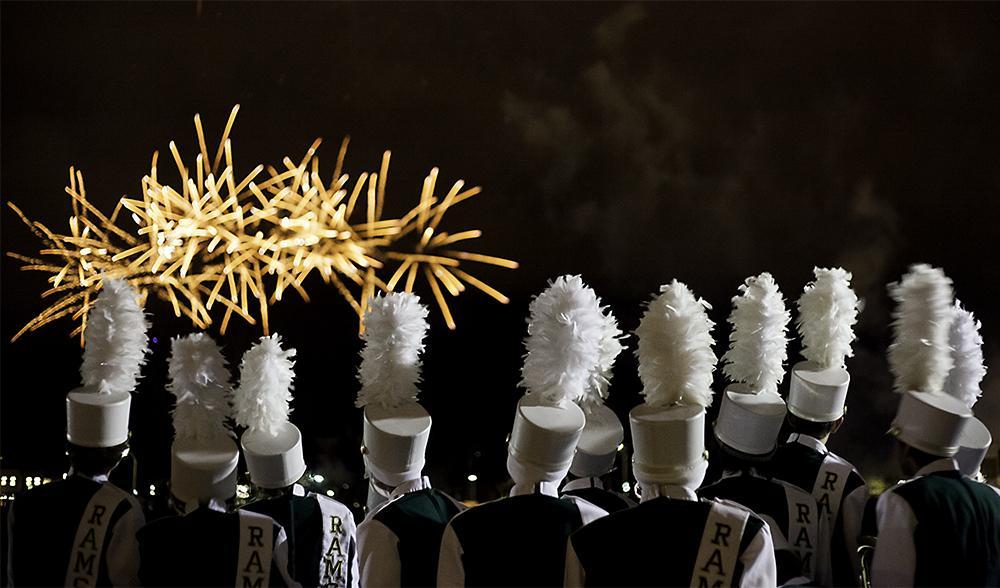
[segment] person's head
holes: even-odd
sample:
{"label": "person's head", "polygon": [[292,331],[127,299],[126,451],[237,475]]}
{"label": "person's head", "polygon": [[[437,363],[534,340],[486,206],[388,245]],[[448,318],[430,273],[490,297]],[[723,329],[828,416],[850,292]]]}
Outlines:
{"label": "person's head", "polygon": [[250,429],[244,432],[240,440],[252,483],[259,488],[280,488],[292,485],[302,477],[306,471],[302,441],[302,435],[298,427],[289,422],[284,422],[275,431],[264,429]]}
{"label": "person's head", "polygon": [[393,488],[408,481],[420,478],[425,464],[425,454],[432,426],[432,417],[418,402],[412,401],[393,407],[387,407],[380,404],[368,404],[363,409],[363,441],[361,452],[368,477],[385,487]]}
{"label": "person's head", "polygon": [[809,436],[817,439],[825,443],[831,435],[837,432],[842,425],[844,420],[843,416],[833,421],[821,422],[816,422],[799,417],[789,412],[786,417],[786,423],[787,427],[790,432]]}
{"label": "person's head", "polygon": [[170,486],[172,496],[185,503],[188,511],[211,500],[222,502],[228,501],[235,496],[238,472],[239,452],[237,444],[230,436],[221,435],[203,439],[191,438],[175,439],[171,449],[171,469]]}
{"label": "person's head", "polygon": [[939,459],[952,457],[959,451],[961,434],[966,423],[973,416],[967,406],[952,396],[944,394],[909,391],[901,395],[901,401],[889,432],[893,436],[900,442],[899,463],[904,475],[911,476],[928,463]]}
{"label": "person's head", "polygon": [[614,469],[619,447],[624,438],[624,430],[620,420],[612,409],[603,404],[589,408],[586,418],[586,424],[577,443],[576,452],[569,471],[569,478],[601,477],[608,474]]}
{"label": "person's head", "polygon": [[633,462],[633,472],[640,486],[647,487],[661,485],[681,486],[692,490],[701,485],[708,468],[708,460],[705,448],[705,410],[699,405],[659,407],[642,404],[630,411],[630,425],[634,447]]}
{"label": "person's head", "polygon": [[904,442],[897,440],[897,450],[898,462],[903,475],[907,478],[913,477],[918,471],[933,462],[942,459],[947,456],[936,455],[922,451],[909,445]]}
{"label": "person's head", "polygon": [[752,392],[749,387],[743,384],[731,384],[724,392],[719,412],[713,428],[714,435],[719,445],[730,458],[730,465],[746,463],[759,463],[767,461],[777,447],[778,435],[787,413],[785,403],[779,395],[772,391]]}
{"label": "person's head", "polygon": [[756,467],[764,466],[770,459],[774,452],[774,449],[766,453],[756,454],[751,454],[740,451],[728,445],[717,437],[715,438],[720,450],[717,458],[723,471],[741,471]]}
{"label": "person's head", "polygon": [[787,405],[789,414],[787,420],[788,429],[792,432],[811,436],[825,442],[829,436],[839,428],[846,413],[846,401],[851,375],[842,367],[823,367],[807,361],[796,364],[791,370]]}
{"label": "person's head", "polygon": [[129,445],[127,441],[111,447],[86,447],[67,442],[66,453],[75,472],[86,476],[94,476],[109,475],[112,471],[128,453]]}
{"label": "person's head", "polygon": [[576,448],[586,420],[583,411],[575,404],[570,403],[554,405],[545,403],[539,394],[529,394],[522,397],[518,403],[508,445],[507,469],[512,478],[517,485],[533,485],[543,482],[558,483],[566,476],[574,459]]}

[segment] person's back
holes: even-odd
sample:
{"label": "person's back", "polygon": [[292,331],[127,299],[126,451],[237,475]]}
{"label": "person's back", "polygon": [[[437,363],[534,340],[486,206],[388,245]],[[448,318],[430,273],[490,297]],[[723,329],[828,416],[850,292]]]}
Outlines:
{"label": "person's back", "polygon": [[697,491],[700,497],[728,499],[744,506],[774,525],[772,531],[776,551],[786,550],[796,555],[794,559],[788,558],[786,554],[776,553],[779,583],[801,575],[820,583],[828,583],[827,556],[828,535],[824,518],[819,515],[816,500],[807,492],[783,481],[761,477],[745,470],[742,474],[725,476],[720,480]]}
{"label": "person's back", "polygon": [[624,495],[605,488],[602,481],[599,477],[586,477],[572,480],[566,483],[560,493],[565,496],[575,496],[591,503],[610,513],[633,507],[637,504]]}
{"label": "person's back", "polygon": [[860,569],[860,563],[857,553],[864,509],[869,497],[867,485],[858,471],[847,461],[829,451],[823,441],[811,435],[793,433],[787,442],[778,447],[768,466],[768,473],[776,478],[792,484],[810,493],[817,501],[820,513],[826,517],[830,538],[831,573],[835,584],[840,585],[856,583]]}
{"label": "person's back", "polygon": [[[760,584],[770,572],[756,569],[772,556],[761,552],[771,549],[768,529],[763,520],[745,509],[718,501],[669,498],[661,495],[630,509],[611,514],[584,527],[572,535],[569,560],[567,564],[567,585],[606,586],[750,586]],[[636,540],[620,541],[620,537],[632,537]]]}
{"label": "person's back", "polygon": [[243,511],[229,513],[203,506],[186,515],[163,518],[146,525],[138,534],[140,553],[139,581],[144,586],[258,586],[295,586],[287,572],[287,548],[284,531],[271,517]]}
{"label": "person's back", "polygon": [[464,508],[448,495],[428,485],[417,490],[409,491],[392,498],[376,510],[372,511],[359,527],[359,542],[361,546],[363,572],[367,585],[376,586],[390,585],[405,586],[434,586],[436,582],[441,540],[448,522]]}
{"label": "person's back", "polygon": [[328,497],[306,492],[301,485],[296,484],[287,493],[257,501],[242,508],[246,510],[266,515],[274,519],[285,530],[288,547],[288,563],[290,576],[303,586],[358,586],[356,533],[353,515],[345,505]]}
{"label": "person's back", "polygon": [[[992,487],[969,479],[954,469],[941,469],[900,484],[880,498],[879,513],[893,513],[891,518],[880,516],[878,547],[888,546],[892,550],[892,539],[897,523],[908,531],[912,528],[912,584],[927,586],[1000,586],[1000,496]],[[892,583],[892,578],[886,574],[888,559],[876,556],[875,574],[879,584]]]}
{"label": "person's back", "polygon": [[8,578],[12,586],[29,585],[46,586],[70,584],[77,582],[91,586],[132,585],[136,583],[136,556],[135,533],[144,523],[144,516],[138,501],[131,495],[106,481],[105,475],[92,478],[73,474],[67,478],[20,493],[12,504],[9,519],[10,556],[8,560]]}
{"label": "person's back", "polygon": [[[461,557],[464,577],[460,583],[466,586],[562,586],[567,540],[572,533],[605,513],[593,505],[572,497],[559,498],[551,494],[539,492],[513,495],[472,508],[458,515],[449,523],[442,546],[442,563],[448,555]],[[445,579],[452,579],[439,577],[439,584]]]}

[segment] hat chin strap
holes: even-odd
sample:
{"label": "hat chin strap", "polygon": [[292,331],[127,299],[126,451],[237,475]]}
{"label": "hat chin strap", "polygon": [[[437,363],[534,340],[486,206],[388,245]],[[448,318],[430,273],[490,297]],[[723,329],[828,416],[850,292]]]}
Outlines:
{"label": "hat chin strap", "polygon": [[366,506],[367,511],[370,512],[385,502],[388,501],[391,495],[391,489],[387,490],[385,485],[378,481],[373,477],[369,475],[369,489],[367,497]]}

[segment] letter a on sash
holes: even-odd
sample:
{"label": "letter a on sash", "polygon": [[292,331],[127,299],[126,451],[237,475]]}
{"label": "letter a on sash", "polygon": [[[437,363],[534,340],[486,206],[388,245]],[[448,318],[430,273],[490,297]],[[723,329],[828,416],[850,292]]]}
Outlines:
{"label": "letter a on sash", "polygon": [[853,468],[849,465],[827,457],[818,471],[811,494],[818,502],[820,506],[820,514],[828,517],[828,521],[831,529],[836,520],[847,480]]}
{"label": "letter a on sash", "polygon": [[263,588],[268,586],[272,559],[274,533],[272,520],[268,517],[247,511],[239,510],[239,517],[240,529],[238,558],[235,584],[237,588]]}
{"label": "letter a on sash", "polygon": [[690,585],[710,588],[731,585],[743,532],[749,516],[748,512],[710,501],[710,506],[702,536],[699,550],[692,573]]}
{"label": "letter a on sash", "polygon": [[124,493],[110,484],[104,484],[92,497],[85,508],[76,533],[67,569],[65,582],[65,586],[95,586],[103,557],[104,541],[113,513],[125,499]]}

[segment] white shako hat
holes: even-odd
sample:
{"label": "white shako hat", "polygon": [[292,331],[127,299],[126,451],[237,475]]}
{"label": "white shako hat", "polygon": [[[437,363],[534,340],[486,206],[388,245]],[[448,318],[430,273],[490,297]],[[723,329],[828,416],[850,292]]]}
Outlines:
{"label": "white shako hat", "polygon": [[776,448],[779,433],[787,412],[785,401],[774,391],[753,392],[747,385],[738,383],[729,385],[724,392],[714,429],[715,438],[729,448],[750,456],[766,456]]}
{"label": "white shako hat", "polygon": [[547,289],[533,299],[529,307],[528,334],[525,340],[526,353],[522,371],[522,384],[529,391],[518,402],[508,446],[508,469],[516,483],[558,482],[569,472],[586,419],[583,411],[577,404],[587,389],[597,366],[601,364],[601,348],[606,322],[595,292],[584,284],[580,276],[561,276],[550,282]]}
{"label": "white shako hat", "polygon": [[104,279],[101,290],[92,309],[88,312],[88,322],[84,337],[84,349],[81,370],[83,386],[69,393],[66,400],[67,420],[67,440],[74,445],[95,448],[113,447],[127,441],[129,430],[130,393],[136,386],[148,347],[147,330],[149,326],[138,300],[138,294],[127,281],[116,279]]}
{"label": "white shako hat", "polygon": [[[971,312],[963,308],[960,302],[956,300],[953,309],[953,317],[949,333],[949,342],[953,363],[944,384],[944,391],[956,398],[972,410],[982,393],[980,385],[986,373],[982,349],[983,341],[980,331],[981,325]],[[977,418],[973,416],[966,422],[959,440],[959,448],[954,457],[962,473],[971,477],[978,476],[981,465],[992,443],[992,437],[988,428]]]}
{"label": "white shako hat", "polygon": [[943,392],[944,382],[953,365],[949,341],[950,328],[954,317],[951,282],[940,269],[916,263],[900,282],[889,285],[889,294],[897,303],[893,316],[894,339],[888,350],[889,365],[895,379],[894,388],[902,397],[889,433],[901,441],[923,452],[938,456],[951,457],[958,451],[959,439],[966,420],[971,416],[971,410],[962,402]]}
{"label": "white shako hat", "polygon": [[740,295],[733,298],[733,309],[728,320],[733,326],[730,336],[730,347],[724,356],[724,372],[734,383],[726,388],[714,428],[715,437],[726,447],[751,456],[766,456],[776,448],[778,434],[786,413],[785,403],[777,392],[777,388],[784,375],[783,364],[786,358],[786,333],[790,315],[785,307],[781,292],[770,274],[765,272],[755,277],[748,278],[740,288]]}
{"label": "white shako hat", "polygon": [[693,489],[701,485],[708,466],[708,459],[704,444],[705,426],[705,410],[712,402],[712,373],[718,360],[712,350],[713,341],[711,330],[714,325],[705,312],[710,306],[703,300],[696,298],[686,285],[675,280],[671,284],[660,287],[660,294],[649,303],[636,332],[638,339],[637,355],[645,402],[630,411],[630,422],[634,449],[633,471],[640,485],[673,484]]}
{"label": "white shako hat", "polygon": [[616,413],[604,404],[600,404],[591,408],[589,413],[585,413],[585,425],[577,444],[576,452],[569,472],[578,477],[601,476],[611,471],[614,467],[619,445],[624,441],[624,429]]}
{"label": "white shako hat", "polygon": [[609,307],[602,307],[602,329],[599,360],[592,368],[588,384],[583,394],[578,398],[577,403],[585,413],[586,423],[578,441],[576,451],[569,473],[579,477],[597,477],[610,472],[614,467],[619,448],[624,438],[624,429],[620,420],[613,410],[604,404],[608,396],[613,367],[617,357],[624,348],[621,341],[622,332],[618,327],[617,320]]}
{"label": "white shako hat", "polygon": [[432,420],[429,414],[417,401],[421,367],[420,355],[424,348],[424,341],[428,328],[428,310],[414,293],[390,293],[370,300],[364,320],[362,359],[358,374],[361,384],[356,405],[363,408],[363,457],[367,471],[379,482],[392,487],[420,477],[425,463],[425,453],[431,430]]}
{"label": "white shako hat", "polygon": [[851,274],[841,268],[826,269],[815,267],[814,272],[815,280],[806,286],[798,301],[799,314],[797,324],[803,345],[802,354],[806,361],[797,363],[791,371],[788,405],[788,411],[797,417],[811,422],[830,422],[839,419],[845,412],[850,375],[845,367],[845,359],[853,355],[851,345],[855,337],[853,330],[859,310],[859,300],[850,285]]}
{"label": "white shako hat", "polygon": [[981,466],[992,444],[992,436],[989,430],[981,420],[973,416],[968,419],[963,428],[959,441],[959,448],[954,457],[961,472],[965,475],[975,477],[979,475]]}
{"label": "white shako hat", "polygon": [[959,441],[967,420],[972,417],[972,412],[958,400],[946,394],[914,391],[907,391],[902,396],[890,433],[902,442],[928,454],[945,457],[955,456],[959,449]]}
{"label": "white shako hat", "polygon": [[290,486],[305,474],[306,466],[303,453],[301,432],[289,420],[295,349],[282,350],[280,335],[265,336],[243,355],[240,382],[234,394],[235,421],[247,429],[240,439],[252,482],[259,487],[272,489]]}
{"label": "white shako hat", "polygon": [[585,424],[585,415],[577,405],[567,401],[560,404],[551,404],[539,394],[530,393],[523,396],[518,402],[508,446],[507,468],[516,482],[559,482],[564,478],[573,462],[578,441]]}
{"label": "white shako hat", "polygon": [[184,502],[189,511],[203,501],[214,499],[224,501],[235,495],[239,452],[227,419],[231,416],[231,396],[230,373],[219,347],[211,337],[202,332],[172,339],[167,389],[177,398],[173,414],[174,440],[171,449],[171,467],[170,488],[173,495]]}

